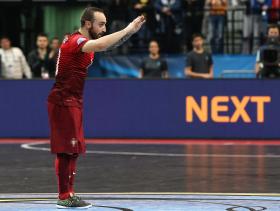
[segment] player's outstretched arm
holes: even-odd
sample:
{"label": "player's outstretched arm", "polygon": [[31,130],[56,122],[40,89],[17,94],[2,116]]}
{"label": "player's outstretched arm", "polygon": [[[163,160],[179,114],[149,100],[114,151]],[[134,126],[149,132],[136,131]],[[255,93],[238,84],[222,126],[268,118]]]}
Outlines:
{"label": "player's outstretched arm", "polygon": [[122,44],[127,40],[135,33],[139,30],[145,21],[145,17],[144,16],[140,16],[135,19],[124,29],[106,36],[100,38],[95,40],[91,40],[87,42],[86,43],[82,48],[82,51],[87,53],[92,52],[98,52],[103,51],[110,50],[121,45]]}

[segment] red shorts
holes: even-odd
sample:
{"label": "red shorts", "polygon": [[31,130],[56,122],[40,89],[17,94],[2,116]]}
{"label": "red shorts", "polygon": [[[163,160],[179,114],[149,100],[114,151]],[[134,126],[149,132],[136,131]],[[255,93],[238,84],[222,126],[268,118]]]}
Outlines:
{"label": "red shorts", "polygon": [[85,153],[86,149],[85,144],[83,128],[83,113],[82,108],[78,107],[70,106],[64,106],[55,104],[48,102],[48,111],[49,121],[51,133],[51,153]]}

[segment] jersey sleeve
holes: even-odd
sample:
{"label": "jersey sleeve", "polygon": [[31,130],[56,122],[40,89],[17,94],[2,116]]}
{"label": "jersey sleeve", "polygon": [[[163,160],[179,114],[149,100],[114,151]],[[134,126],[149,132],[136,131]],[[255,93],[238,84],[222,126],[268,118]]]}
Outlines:
{"label": "jersey sleeve", "polygon": [[76,36],[72,39],[71,44],[72,51],[78,53],[79,51],[80,53],[82,48],[88,40],[87,38],[81,35],[77,36]]}

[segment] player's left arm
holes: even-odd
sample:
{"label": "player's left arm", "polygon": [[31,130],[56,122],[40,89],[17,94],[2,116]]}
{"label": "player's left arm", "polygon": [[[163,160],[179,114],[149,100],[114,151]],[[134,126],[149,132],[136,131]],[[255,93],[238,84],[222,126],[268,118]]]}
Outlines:
{"label": "player's left arm", "polygon": [[144,23],[145,22],[145,18],[144,16],[140,16],[133,20],[125,29],[124,29],[106,36],[99,38],[99,39],[87,41],[82,48],[82,51],[87,53],[94,52],[98,52],[110,50],[119,46],[122,44],[131,37],[134,33],[138,32],[141,27]]}

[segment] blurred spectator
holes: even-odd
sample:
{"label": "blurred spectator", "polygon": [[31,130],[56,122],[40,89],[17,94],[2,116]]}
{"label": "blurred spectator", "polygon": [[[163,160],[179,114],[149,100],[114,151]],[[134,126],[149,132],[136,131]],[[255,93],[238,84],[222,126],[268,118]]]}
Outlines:
{"label": "blurred spectator", "polygon": [[60,46],[60,42],[58,38],[56,37],[54,37],[51,41],[50,47],[49,60],[49,69],[48,67],[50,77],[55,77],[56,65],[57,60]]}
{"label": "blurred spectator", "polygon": [[243,47],[242,52],[243,54],[247,54],[256,53],[256,50],[259,48],[260,44],[261,36],[265,31],[266,26],[267,22],[267,10],[269,6],[269,1],[272,1],[270,0],[241,0],[246,7],[245,15],[243,20]]}
{"label": "blurred spectator", "polygon": [[138,38],[138,46],[140,47],[144,46],[144,44],[147,40],[151,40],[154,36],[155,26],[156,28],[155,17],[155,13],[153,0],[132,0],[132,8],[133,18],[135,18],[140,15],[144,15],[146,18],[146,22],[141,29],[137,34]]}
{"label": "blurred spectator", "polygon": [[163,47],[163,51],[166,52],[175,53],[180,51],[182,37],[180,37],[182,34],[182,13],[183,13],[181,0],[155,0],[155,4],[156,12],[157,12],[156,19],[158,23],[157,32],[161,41],[161,46]]}
{"label": "blurred spectator", "polygon": [[209,18],[209,28],[208,33],[209,31],[209,37],[208,39],[211,45],[212,54],[213,53],[218,54],[223,54],[223,50],[224,28],[226,19],[227,11],[227,4],[228,4],[227,0],[207,0],[207,6],[208,4],[210,10],[209,13],[210,13]]}
{"label": "blurred spectator", "polygon": [[49,55],[50,51],[48,48],[48,38],[46,34],[40,34],[37,36],[37,40],[36,42],[37,48],[30,52],[28,56],[28,62],[30,66],[33,73],[33,76],[36,78],[42,78],[46,79],[49,78],[49,69],[48,71],[49,65]]}
{"label": "blurred spectator", "polygon": [[184,27],[186,46],[189,52],[192,48],[192,35],[195,34],[199,33],[199,35],[202,31],[202,26],[204,15],[204,10],[205,0],[183,0],[184,4]]}
{"label": "blurred spectator", "polygon": [[159,44],[157,41],[153,40],[149,42],[149,57],[148,57],[144,59],[143,60],[141,64],[140,74],[140,78],[167,78],[168,76],[168,68],[166,60],[161,57],[160,55],[160,51]]}
{"label": "blurred spectator", "polygon": [[[267,41],[270,38],[275,38],[277,40],[274,45],[277,50],[279,50],[279,46],[280,32],[279,26],[275,24],[271,24],[273,25],[269,25],[267,31]],[[261,73],[261,70],[265,68],[262,62],[261,63],[260,48],[257,52],[256,60],[255,71],[257,77],[259,77]],[[280,68],[278,65],[277,69],[279,69]],[[272,68],[274,67],[270,67],[268,68]],[[279,55],[279,52],[278,53]]]}
{"label": "blurred spectator", "polygon": [[213,78],[213,62],[211,54],[205,51],[203,46],[204,42],[204,37],[200,34],[194,34],[192,39],[193,49],[192,51],[188,53],[187,58],[185,70],[185,75],[189,78],[198,78],[209,79]]}
{"label": "blurred spectator", "polygon": [[24,76],[29,79],[33,76],[28,65],[25,57],[20,49],[16,47],[12,47],[10,38],[6,37],[2,37],[0,42],[1,46],[0,52],[1,68],[2,77],[6,79],[22,79],[23,77]]}

